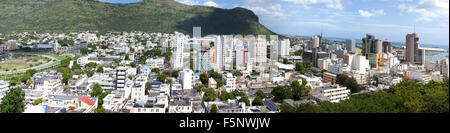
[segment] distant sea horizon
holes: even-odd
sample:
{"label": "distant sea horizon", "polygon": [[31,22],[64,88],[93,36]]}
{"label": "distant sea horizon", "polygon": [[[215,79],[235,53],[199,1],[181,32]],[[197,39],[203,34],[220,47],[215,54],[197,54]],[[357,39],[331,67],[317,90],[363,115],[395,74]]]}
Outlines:
{"label": "distant sea horizon", "polygon": [[[443,49],[447,51],[449,51],[449,46],[447,45],[428,44],[424,43],[419,43],[420,47],[431,48],[439,48]],[[343,42],[349,39],[351,39],[352,38],[347,38],[331,37],[324,37],[324,39],[332,40],[337,41],[343,41]],[[399,47],[404,46],[406,46],[406,42],[391,41],[392,45],[395,46]],[[362,43],[362,40],[360,39],[352,39],[357,43]],[[312,37],[310,36],[303,36],[293,35],[289,35],[287,36],[300,37]]]}

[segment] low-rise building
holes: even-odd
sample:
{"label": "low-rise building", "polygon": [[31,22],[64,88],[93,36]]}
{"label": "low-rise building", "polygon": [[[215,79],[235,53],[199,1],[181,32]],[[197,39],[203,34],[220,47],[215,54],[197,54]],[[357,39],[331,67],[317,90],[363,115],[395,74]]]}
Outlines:
{"label": "low-rise building", "polygon": [[329,101],[335,103],[339,102],[339,101],[349,99],[350,89],[347,89],[347,87],[342,87],[338,85],[334,85],[336,86],[330,86],[322,88],[318,88],[314,90],[311,94],[312,98],[318,102]]}

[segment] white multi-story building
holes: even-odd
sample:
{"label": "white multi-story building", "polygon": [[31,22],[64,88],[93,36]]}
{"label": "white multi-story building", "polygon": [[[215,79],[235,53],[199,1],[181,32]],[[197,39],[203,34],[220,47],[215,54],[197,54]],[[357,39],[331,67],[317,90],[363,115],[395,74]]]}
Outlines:
{"label": "white multi-story building", "polygon": [[323,70],[328,70],[328,65],[331,64],[331,59],[327,58],[321,58],[319,59],[318,60],[318,68],[322,70],[325,69]]}
{"label": "white multi-story building", "polygon": [[330,86],[322,88],[319,88],[314,91],[312,95],[314,99],[320,102],[327,101],[334,102],[332,103],[337,103],[341,101],[341,100],[345,100],[349,98],[350,91],[351,90],[346,88],[348,87],[342,87],[338,85],[336,86]]}
{"label": "white multi-story building", "polygon": [[180,77],[179,81],[180,79],[183,89],[193,89],[193,71],[190,69],[183,69],[183,71],[181,71]]}
{"label": "white multi-story building", "polygon": [[227,92],[232,92],[236,90],[236,77],[233,76],[232,73],[227,73],[225,77],[224,78],[225,84],[225,88]]}
{"label": "white multi-story building", "polygon": [[183,62],[184,54],[183,56],[184,51],[184,47],[186,39],[185,38],[184,34],[180,33],[176,33],[173,42],[173,50],[174,52],[172,60],[172,64],[171,64],[174,69],[179,69],[183,68]]}
{"label": "white multi-story building", "polygon": [[140,101],[142,96],[145,96],[145,85],[147,82],[147,77],[148,76],[141,75],[137,76],[137,77],[131,90],[131,100],[134,101]]}
{"label": "white multi-story building", "polygon": [[224,67],[224,38],[225,40],[224,36],[217,36],[216,38],[214,47],[216,52],[216,56],[213,57],[215,57],[214,61],[216,62],[214,62],[215,66],[214,69],[217,71],[222,71]]}
{"label": "white multi-story building", "polygon": [[256,52],[256,57],[254,57],[257,64],[258,63],[267,63],[267,42],[265,38],[258,37],[255,48]]}
{"label": "white multi-story building", "polygon": [[365,56],[357,55],[359,56],[353,56],[352,63],[350,64],[352,71],[353,69],[355,73],[359,73],[363,74],[367,73],[367,71],[370,67],[369,60],[366,59]]}
{"label": "white multi-story building", "polygon": [[160,57],[162,58],[150,58],[146,60],[146,64],[148,64],[150,68],[160,68],[164,67],[164,58]]}
{"label": "white multi-story building", "polygon": [[281,41],[279,41],[278,46],[278,55],[283,58],[287,58],[289,55],[290,47],[290,43],[289,39],[285,39]]}

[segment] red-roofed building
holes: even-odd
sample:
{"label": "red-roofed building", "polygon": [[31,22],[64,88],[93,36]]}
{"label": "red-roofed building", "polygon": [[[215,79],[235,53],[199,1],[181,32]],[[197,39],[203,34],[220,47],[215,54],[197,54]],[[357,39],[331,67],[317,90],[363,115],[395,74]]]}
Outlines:
{"label": "red-roofed building", "polygon": [[93,112],[95,109],[96,107],[97,109],[97,103],[96,99],[95,101],[85,96],[80,96],[82,97],[78,98],[78,108],[80,109],[84,109],[87,111],[83,111],[87,113],[89,112]]}

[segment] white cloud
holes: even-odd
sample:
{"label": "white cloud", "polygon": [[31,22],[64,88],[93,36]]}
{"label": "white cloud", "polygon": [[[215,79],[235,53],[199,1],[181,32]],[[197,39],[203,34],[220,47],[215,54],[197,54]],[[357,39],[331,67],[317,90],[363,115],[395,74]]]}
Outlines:
{"label": "white cloud", "polygon": [[184,4],[191,5],[200,5],[209,6],[216,7],[220,7],[217,3],[211,0],[209,0],[201,4],[198,0],[174,0],[176,1]]}
{"label": "white cloud", "polygon": [[274,19],[283,19],[288,17],[291,16],[291,12],[288,11],[283,8],[280,4],[276,4],[269,2],[266,0],[247,0],[245,3],[245,5],[243,7],[251,10],[264,18],[276,20]]}
{"label": "white cloud", "polygon": [[208,6],[216,7],[220,7],[218,4],[213,1],[207,1],[203,3],[203,5]]}
{"label": "white cloud", "polygon": [[199,2],[195,0],[174,0],[176,1],[184,4],[191,5],[199,5]]}
{"label": "white cloud", "polygon": [[416,21],[421,22],[427,22],[440,21],[448,25],[449,13],[449,0],[420,0],[417,5],[414,5],[400,4],[396,7],[402,11],[405,11],[409,13],[417,13],[418,15],[416,19]]}
{"label": "white cloud", "polygon": [[296,4],[300,4],[307,8],[308,8],[308,5],[319,4],[324,4],[326,8],[335,9],[343,10],[344,8],[343,4],[342,4],[341,0],[279,0],[277,1],[291,2]]}
{"label": "white cloud", "polygon": [[363,17],[368,17],[366,18],[378,15],[382,15],[386,14],[383,12],[385,11],[381,9],[377,10],[372,9],[371,11],[359,10],[358,11],[359,15]]}

